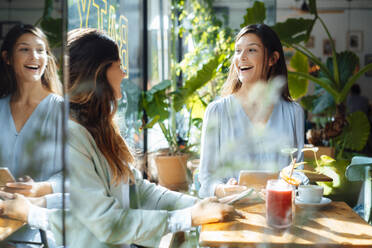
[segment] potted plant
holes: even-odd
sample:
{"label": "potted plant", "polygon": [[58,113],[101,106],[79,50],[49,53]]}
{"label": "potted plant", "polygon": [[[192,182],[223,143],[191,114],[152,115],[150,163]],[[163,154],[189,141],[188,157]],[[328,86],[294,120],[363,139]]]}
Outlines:
{"label": "potted plant", "polygon": [[[353,205],[358,196],[357,192],[360,185],[347,183],[345,175],[345,170],[355,152],[362,150],[366,144],[370,130],[370,126],[367,116],[361,112],[357,112],[347,115],[345,103],[348,94],[352,86],[362,74],[372,69],[372,64],[367,65],[359,70],[359,59],[357,55],[350,51],[337,52],[331,35],[326,25],[317,12],[315,0],[311,0],[309,5],[310,9],[310,13],[314,15],[313,23],[307,33],[308,38],[315,22],[319,21],[330,41],[332,51],[332,55],[324,63],[319,59],[309,50],[304,46],[292,39],[282,39],[284,45],[294,48],[297,52],[290,61],[290,65],[293,70],[289,72],[289,87],[291,96],[297,99],[302,97],[301,103],[304,108],[312,113],[323,117],[324,124],[320,127],[311,130],[308,136],[309,141],[314,145],[322,145],[327,144],[335,149],[335,160],[329,159],[320,163],[315,163],[316,170],[333,178],[333,182],[329,183],[322,183],[326,188],[325,194],[332,196],[335,199],[349,200],[348,203]],[[315,94],[304,96],[307,92],[308,79],[316,84]],[[317,73],[309,72],[308,59],[319,69]],[[287,23],[286,28],[290,29],[291,25]],[[345,149],[347,149],[353,152],[346,152]]]}
{"label": "potted plant", "polygon": [[192,145],[189,140],[191,125],[201,125],[201,118],[194,118],[189,114],[187,122],[186,138],[181,138],[179,134],[180,130],[175,120],[177,114],[185,107],[190,113],[193,107],[192,98],[196,90],[205,85],[213,77],[220,62],[220,56],[216,56],[205,63],[202,67],[194,76],[184,82],[184,86],[174,89],[171,80],[165,80],[156,85],[146,92],[142,92],[142,108],[144,109],[149,121],[146,123],[145,128],[151,128],[156,124],[159,126],[168,144],[168,148],[164,150],[159,151],[155,157],[155,161],[158,171],[159,182],[160,184],[173,190],[183,190],[187,189],[187,184],[186,164]]}
{"label": "potted plant", "polygon": [[[368,120],[364,113],[358,112],[346,115],[345,101],[351,87],[362,74],[372,69],[372,63],[359,70],[359,59],[357,55],[349,51],[337,52],[331,35],[325,23],[318,14],[315,0],[309,0],[309,13],[313,15],[313,19],[289,18],[284,22],[275,24],[272,28],[276,31],[284,46],[292,48],[296,51],[290,62],[290,69],[288,73],[288,80],[290,95],[295,99],[301,99],[300,103],[307,110],[313,114],[318,116],[319,124],[317,129],[312,130],[310,140],[316,146],[328,144],[330,150],[326,153],[335,155],[336,160],[328,160],[321,163],[314,163],[316,170],[333,178],[333,182],[323,184],[327,187],[326,194],[332,195],[334,199],[351,199],[349,203],[354,202],[358,195],[349,188],[353,187],[354,191],[359,189],[359,185],[346,183],[345,170],[355,152],[345,152],[345,149],[360,151],[365,145],[369,136],[370,128]],[[301,43],[309,39],[313,26],[318,20],[330,40],[332,54],[324,63]],[[264,4],[256,2],[252,9],[247,9],[244,25],[263,22],[265,11]],[[309,80],[316,84],[315,94],[306,96]],[[317,74],[309,70],[309,61],[311,61],[317,69]],[[344,195],[348,192],[348,196]]]}

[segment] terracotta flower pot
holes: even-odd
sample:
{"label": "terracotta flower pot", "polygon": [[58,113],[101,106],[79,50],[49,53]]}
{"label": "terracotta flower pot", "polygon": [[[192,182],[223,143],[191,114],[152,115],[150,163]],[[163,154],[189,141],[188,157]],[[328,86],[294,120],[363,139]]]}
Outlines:
{"label": "terracotta flower pot", "polygon": [[172,190],[177,191],[188,190],[187,175],[186,166],[188,155],[169,156],[161,155],[155,157],[155,162],[157,167],[159,183],[160,185]]}

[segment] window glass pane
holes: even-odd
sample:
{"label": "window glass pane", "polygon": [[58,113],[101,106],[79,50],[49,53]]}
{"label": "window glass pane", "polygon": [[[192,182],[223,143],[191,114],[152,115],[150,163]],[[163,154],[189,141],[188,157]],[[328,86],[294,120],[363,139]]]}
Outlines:
{"label": "window glass pane", "polygon": [[[62,4],[57,1],[0,1],[0,43],[1,49],[0,70],[0,133],[0,164],[1,170],[0,183],[2,190],[34,197],[48,195],[62,192],[63,144],[64,131],[62,126],[65,117],[64,108],[63,90],[60,82],[62,54]],[[40,231],[26,226],[15,232],[23,223],[19,225],[11,220],[0,221],[0,232],[3,239],[9,235],[8,239],[20,242],[41,242]],[[6,183],[13,179],[19,181],[27,181],[29,189],[21,189],[19,184],[3,187]],[[62,208],[62,198],[60,194],[55,199],[53,207]],[[56,247],[53,241],[52,233],[48,233],[49,247]],[[13,178],[4,172],[6,167]]]}
{"label": "window glass pane", "polygon": [[139,132],[141,124],[139,108],[139,99],[141,91],[143,78],[142,65],[143,61],[142,36],[142,6],[139,1],[135,0],[83,1],[69,1],[68,14],[68,29],[70,30],[81,27],[88,27],[100,29],[105,31],[117,42],[120,52],[122,66],[127,74],[121,85],[123,95],[118,105],[119,109],[116,115],[117,122],[124,138],[135,153],[140,155],[143,150],[143,134]]}

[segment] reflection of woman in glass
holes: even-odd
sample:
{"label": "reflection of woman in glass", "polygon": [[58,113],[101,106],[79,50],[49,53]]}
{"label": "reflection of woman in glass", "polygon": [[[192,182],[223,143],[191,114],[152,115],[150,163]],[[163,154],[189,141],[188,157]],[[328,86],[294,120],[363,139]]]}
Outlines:
{"label": "reflection of woman in glass", "polygon": [[[236,37],[234,54],[227,81],[224,86],[225,97],[215,101],[209,105],[206,111],[203,124],[201,148],[201,160],[200,177],[201,187],[199,195],[203,197],[215,195],[221,196],[230,191],[239,190],[236,179],[241,169],[265,170],[277,171],[290,163],[290,156],[286,154],[281,154],[280,149],[288,147],[295,147],[301,150],[304,142],[304,116],[302,108],[290,99],[287,81],[287,71],[282,46],[278,37],[271,28],[263,24],[245,26]],[[302,160],[301,152],[297,152],[297,161]],[[271,80],[278,76],[282,76],[282,80]],[[235,166],[237,164],[239,168],[230,168]],[[273,91],[278,93],[269,95]],[[279,84],[284,80],[284,85]]]}
{"label": "reflection of woman in glass", "polygon": [[[213,221],[217,221],[234,212],[233,208],[216,202],[215,198],[207,199],[194,205],[196,198],[170,191],[142,179],[137,171],[131,168],[132,157],[113,120],[117,107],[117,99],[121,98],[120,84],[125,74],[120,67],[121,63],[116,43],[106,35],[94,29],[79,29],[71,31],[68,35],[69,65],[69,79],[68,88],[71,118],[69,122],[68,161],[70,180],[71,214],[67,220],[67,235],[69,247],[123,247],[120,245],[133,243],[153,247],[157,246],[161,237],[167,233],[187,229],[194,225]],[[27,219],[27,215],[34,216],[35,207],[30,212],[24,197],[18,196],[15,200],[5,201],[3,205],[6,213],[14,218]],[[54,215],[44,209],[38,209],[42,216],[38,221],[43,228],[49,228],[56,232],[60,231],[54,224]],[[11,212],[15,204],[26,206],[26,210],[21,210],[17,213]],[[43,223],[42,219],[49,220]]]}
{"label": "reflection of woman in glass", "polygon": [[63,98],[55,93],[60,91],[60,86],[54,57],[51,52],[46,37],[41,30],[30,25],[15,25],[7,34],[1,47],[0,70],[0,128],[1,132],[0,141],[0,167],[8,167],[11,172],[20,182],[7,184],[1,189],[8,192],[19,193],[28,196],[42,196],[56,192],[60,192],[60,173],[61,145],[61,128],[62,118],[61,109],[63,102]]}

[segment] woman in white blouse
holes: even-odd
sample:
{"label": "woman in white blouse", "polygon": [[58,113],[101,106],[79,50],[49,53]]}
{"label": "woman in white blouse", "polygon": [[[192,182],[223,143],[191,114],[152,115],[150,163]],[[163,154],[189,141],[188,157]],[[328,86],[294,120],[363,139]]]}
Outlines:
{"label": "woman in white blouse", "polygon": [[[287,70],[281,42],[275,32],[269,26],[262,24],[247,26],[241,29],[235,40],[235,50],[227,81],[224,86],[223,91],[224,97],[213,102],[207,107],[203,122],[201,149],[201,165],[199,178],[201,185],[199,196],[204,197],[215,195],[219,197],[229,192],[243,189],[236,184],[240,170],[253,170],[278,171],[290,163],[290,155],[281,153],[281,149],[293,147],[301,151],[304,143],[304,114],[302,108],[290,98],[287,80]],[[303,159],[301,152],[297,152],[297,162]]]}
{"label": "woman in white blouse", "polygon": [[[14,177],[18,179],[18,182],[8,182],[0,189],[8,192],[22,194],[26,196],[35,197],[47,195],[48,200],[55,193],[61,192],[61,183],[62,131],[61,127],[63,116],[62,111],[63,99],[59,94],[61,90],[61,85],[58,76],[56,63],[45,35],[39,28],[24,23],[13,27],[7,33],[1,47],[0,70],[0,167],[7,167]],[[39,241],[39,231],[24,227],[9,238],[20,241]],[[59,202],[57,199],[52,202],[48,201],[47,205]]]}

